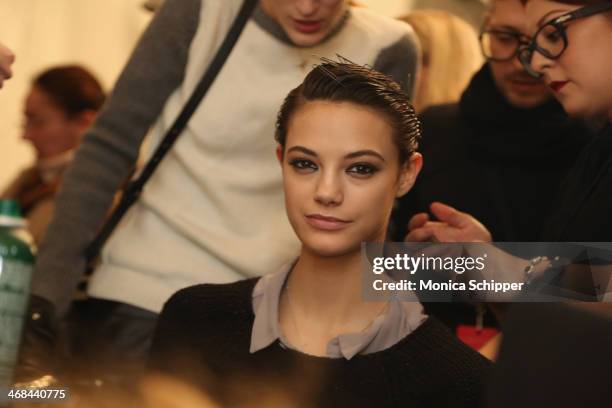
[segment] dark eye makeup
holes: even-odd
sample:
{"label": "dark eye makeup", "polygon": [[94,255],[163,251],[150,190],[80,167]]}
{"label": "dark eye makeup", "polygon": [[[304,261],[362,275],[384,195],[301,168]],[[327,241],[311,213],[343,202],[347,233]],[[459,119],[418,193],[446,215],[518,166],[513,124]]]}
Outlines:
{"label": "dark eye makeup", "polygon": [[[381,169],[379,167],[370,163],[356,163],[351,165],[346,169],[346,173],[361,178],[365,178],[373,175]],[[311,160],[303,158],[294,158],[289,160],[288,164],[299,172],[312,172],[318,170],[318,166]]]}
{"label": "dark eye makeup", "polygon": [[347,169],[347,173],[351,173],[355,175],[362,176],[361,177],[374,175],[375,173],[379,171],[379,168],[369,163],[358,163],[353,165]]}
{"label": "dark eye makeup", "polygon": [[299,171],[310,170],[317,170],[318,168],[311,160],[300,158],[297,158],[289,160],[289,165],[293,167],[297,170]]}

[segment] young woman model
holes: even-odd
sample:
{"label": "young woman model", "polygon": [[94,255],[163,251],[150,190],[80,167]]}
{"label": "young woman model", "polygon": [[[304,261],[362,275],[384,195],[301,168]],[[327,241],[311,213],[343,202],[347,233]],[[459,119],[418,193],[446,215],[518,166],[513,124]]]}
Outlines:
{"label": "young woman model", "polygon": [[[297,405],[369,407],[394,406],[480,406],[482,377],[488,364],[486,360],[459,342],[437,321],[424,315],[420,304],[392,300],[388,302],[366,302],[362,298],[361,242],[383,242],[394,200],[411,189],[421,166],[421,156],[416,151],[420,127],[408,98],[391,79],[370,69],[346,62],[337,63],[326,61],[312,70],[301,85],[289,94],[279,112],[277,124],[278,158],[283,174],[287,215],[302,245],[299,257],[287,266],[262,278],[221,285],[199,285],[179,291],[167,302],[161,315],[152,350],[151,368],[197,382],[222,402],[269,387],[291,392]],[[228,388],[227,384],[239,378],[240,385]]]}

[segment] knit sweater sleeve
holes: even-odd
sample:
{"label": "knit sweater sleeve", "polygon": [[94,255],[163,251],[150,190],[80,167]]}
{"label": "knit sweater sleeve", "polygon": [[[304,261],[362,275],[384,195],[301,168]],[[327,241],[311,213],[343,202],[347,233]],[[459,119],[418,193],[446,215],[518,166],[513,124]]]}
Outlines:
{"label": "knit sweater sleeve", "polygon": [[183,81],[190,45],[199,25],[200,9],[203,0],[167,0],[144,32],[116,84],[113,92],[94,125],[85,135],[71,167],[66,174],[58,198],[54,217],[40,247],[34,274],[32,293],[47,299],[53,303],[59,316],[63,316],[71,301],[72,295],[85,266],[84,250],[100,228],[111,205],[115,193],[135,165],[143,138],[162,110],[168,97]]}
{"label": "knit sweater sleeve", "polygon": [[416,80],[418,76],[420,54],[418,40],[412,31],[409,31],[397,41],[382,50],[375,60],[373,68],[394,78],[404,89],[409,96],[413,99],[416,91]]}

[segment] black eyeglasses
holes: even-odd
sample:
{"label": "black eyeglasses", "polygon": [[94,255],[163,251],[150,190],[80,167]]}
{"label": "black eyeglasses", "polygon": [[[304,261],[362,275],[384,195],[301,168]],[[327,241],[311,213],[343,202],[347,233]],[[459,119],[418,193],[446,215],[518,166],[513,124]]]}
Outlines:
{"label": "black eyeglasses", "polygon": [[519,58],[527,71],[537,78],[541,74],[534,70],[531,64],[534,52],[538,52],[545,57],[552,60],[557,59],[561,56],[568,46],[568,40],[566,30],[566,25],[572,21],[604,12],[612,10],[612,3],[607,2],[594,5],[585,6],[574,11],[555,18],[549,21],[539,28],[527,46],[523,48],[519,51]]}
{"label": "black eyeglasses", "polygon": [[479,38],[482,52],[487,60],[501,62],[510,60],[517,56],[521,48],[528,45],[530,39],[525,35],[515,31],[490,29],[481,31]]}

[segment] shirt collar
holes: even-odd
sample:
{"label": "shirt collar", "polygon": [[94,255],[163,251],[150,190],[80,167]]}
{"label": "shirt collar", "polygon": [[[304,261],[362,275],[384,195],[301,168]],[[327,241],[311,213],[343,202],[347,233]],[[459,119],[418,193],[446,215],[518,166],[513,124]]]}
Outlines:
{"label": "shirt collar", "polygon": [[269,346],[278,339],[281,339],[281,334],[278,322],[278,313],[280,296],[287,277],[297,259],[283,266],[276,272],[264,276],[259,280],[254,288],[252,296],[253,308],[255,318],[252,330],[250,352],[253,353]]}
{"label": "shirt collar", "polygon": [[[376,317],[368,327],[361,332],[342,334],[331,340],[327,347],[327,357],[351,359],[358,354],[368,354],[384,350],[394,345],[416,329],[426,318],[421,304],[417,302],[400,302],[395,295],[380,315]],[[284,347],[292,348],[290,344],[284,339],[278,323],[278,313],[280,296],[287,277],[295,264],[296,260],[285,265],[276,272],[263,277],[257,282],[252,295],[253,309],[255,317],[251,335],[250,352],[254,353],[267,347],[279,340]]]}

